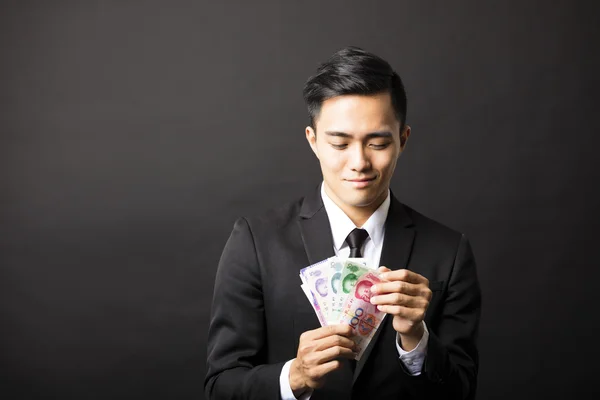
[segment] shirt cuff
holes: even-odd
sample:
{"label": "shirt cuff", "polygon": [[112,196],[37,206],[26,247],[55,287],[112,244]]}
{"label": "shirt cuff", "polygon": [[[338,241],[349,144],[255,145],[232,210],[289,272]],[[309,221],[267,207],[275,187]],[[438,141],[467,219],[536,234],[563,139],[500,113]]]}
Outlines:
{"label": "shirt cuff", "polygon": [[286,362],[283,367],[279,378],[280,392],[281,400],[309,400],[312,394],[312,390],[304,392],[299,398],[295,397],[291,388],[289,380],[289,373],[292,362],[295,360],[293,359]]}
{"label": "shirt cuff", "polygon": [[402,349],[400,345],[400,337],[398,332],[396,336],[396,346],[399,356],[399,357],[403,364],[413,377],[421,374],[422,369],[427,352],[427,348],[429,333],[425,323],[423,320],[424,332],[422,338],[414,349],[408,352]]}

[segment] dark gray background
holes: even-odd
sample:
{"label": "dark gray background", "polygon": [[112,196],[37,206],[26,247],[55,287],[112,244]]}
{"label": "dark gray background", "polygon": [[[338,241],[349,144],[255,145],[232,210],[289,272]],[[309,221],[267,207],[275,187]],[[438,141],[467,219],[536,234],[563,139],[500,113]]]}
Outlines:
{"label": "dark gray background", "polygon": [[0,7],[0,388],[13,398],[114,399],[202,399],[209,306],[217,262],[236,217],[257,213],[309,191],[320,182],[320,169],[303,136],[307,118],[301,94],[303,83],[321,61],[343,46],[356,44],[387,59],[399,72],[407,87],[412,134],[391,186],[406,204],[467,234],[473,244],[484,294],[480,347],[479,399],[571,398],[598,390],[598,291],[599,169],[598,162],[598,7],[591,2],[561,1],[396,1],[390,2],[342,1],[263,2],[131,1],[4,1]]}

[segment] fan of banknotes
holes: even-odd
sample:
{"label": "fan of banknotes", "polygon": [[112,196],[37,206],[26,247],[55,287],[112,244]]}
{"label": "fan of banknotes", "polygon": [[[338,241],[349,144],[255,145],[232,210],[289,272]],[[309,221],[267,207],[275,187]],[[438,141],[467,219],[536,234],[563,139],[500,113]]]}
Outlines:
{"label": "fan of banknotes", "polygon": [[370,303],[371,294],[370,289],[372,285],[382,281],[375,268],[368,266],[366,260],[362,258],[346,258],[332,257],[300,270],[301,287],[313,307],[321,326],[337,324],[349,324],[353,330],[352,340],[356,343],[358,349],[356,359],[360,359],[381,323],[385,314]]}

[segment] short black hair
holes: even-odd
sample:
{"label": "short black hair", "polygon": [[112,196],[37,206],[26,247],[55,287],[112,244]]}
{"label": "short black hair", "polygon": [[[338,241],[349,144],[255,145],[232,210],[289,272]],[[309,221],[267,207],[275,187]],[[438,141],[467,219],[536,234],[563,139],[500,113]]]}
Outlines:
{"label": "short black hair", "polygon": [[304,99],[308,109],[311,127],[316,130],[315,121],[318,117],[321,109],[322,103],[326,100],[337,96],[354,94],[361,95],[372,95],[384,92],[390,92],[392,104],[402,130],[406,121],[407,103],[405,88],[399,76],[392,68],[388,62],[381,58],[358,47],[350,46],[336,52],[325,62],[318,67],[316,74],[310,77],[305,84],[303,91]]}

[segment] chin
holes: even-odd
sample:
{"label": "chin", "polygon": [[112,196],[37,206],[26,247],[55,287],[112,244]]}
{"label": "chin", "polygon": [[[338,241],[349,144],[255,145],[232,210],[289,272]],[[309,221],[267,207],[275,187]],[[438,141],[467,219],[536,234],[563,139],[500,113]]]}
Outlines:
{"label": "chin", "polygon": [[377,193],[369,193],[363,192],[365,193],[358,193],[352,194],[346,197],[346,204],[350,205],[354,207],[363,207],[368,206],[374,202],[378,198]]}

